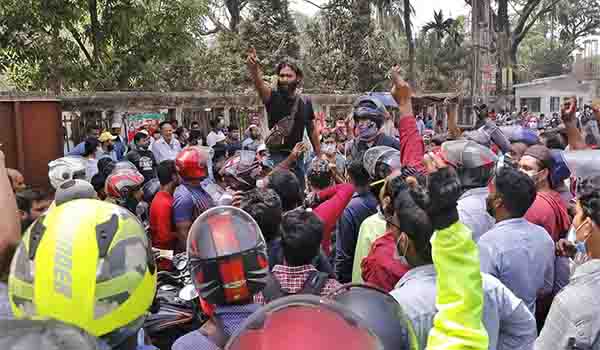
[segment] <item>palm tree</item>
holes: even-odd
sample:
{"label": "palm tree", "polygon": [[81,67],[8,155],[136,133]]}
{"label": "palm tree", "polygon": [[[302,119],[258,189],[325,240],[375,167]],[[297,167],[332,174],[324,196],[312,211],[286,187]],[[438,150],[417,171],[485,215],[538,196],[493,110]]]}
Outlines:
{"label": "palm tree", "polygon": [[454,18],[448,18],[444,19],[443,11],[439,10],[437,13],[434,9],[434,20],[426,23],[421,29],[424,34],[426,34],[431,31],[435,33],[438,40],[440,44],[446,35],[450,36],[457,44],[461,44],[459,38],[454,26],[455,22]]}

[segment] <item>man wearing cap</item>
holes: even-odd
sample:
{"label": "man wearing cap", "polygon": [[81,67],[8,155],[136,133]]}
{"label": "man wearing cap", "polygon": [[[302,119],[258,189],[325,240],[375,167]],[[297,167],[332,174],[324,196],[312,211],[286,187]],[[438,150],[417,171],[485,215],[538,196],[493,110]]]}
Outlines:
{"label": "man wearing cap", "polygon": [[247,150],[256,150],[256,149],[261,143],[260,141],[261,137],[260,130],[257,124],[251,124],[247,129],[246,133],[248,136],[242,143],[242,149]]}
{"label": "man wearing cap", "polygon": [[222,131],[223,125],[224,127],[224,122],[220,116],[217,120],[210,120],[210,124],[211,130],[206,139],[207,140],[207,144],[209,147],[213,147],[218,142],[217,140],[225,137],[224,133]]}
{"label": "man wearing cap", "polygon": [[113,142],[117,139],[117,136],[113,136],[110,132],[106,131],[99,136],[98,140],[101,146],[96,155],[96,159],[100,159],[106,157],[108,157],[115,161],[118,161],[117,156]]}
{"label": "man wearing cap", "polygon": [[159,126],[161,134],[161,138],[153,143],[152,147],[152,151],[156,159],[157,164],[160,164],[164,160],[175,160],[178,153],[182,150],[181,145],[178,140],[173,137],[173,127],[171,123],[167,121],[163,121],[165,122],[161,122]]}
{"label": "man wearing cap", "polygon": [[138,170],[144,177],[144,184],[150,180],[156,177],[156,173],[157,163],[153,153],[149,150],[150,138],[145,130],[143,130],[135,134],[134,139],[134,148],[127,153],[126,159],[134,164]]}
{"label": "man wearing cap", "polygon": [[126,144],[122,141],[121,137],[122,125],[120,122],[113,122],[111,126],[111,134],[116,137],[113,142],[114,146],[115,154],[116,152],[117,161],[123,160],[126,152]]}

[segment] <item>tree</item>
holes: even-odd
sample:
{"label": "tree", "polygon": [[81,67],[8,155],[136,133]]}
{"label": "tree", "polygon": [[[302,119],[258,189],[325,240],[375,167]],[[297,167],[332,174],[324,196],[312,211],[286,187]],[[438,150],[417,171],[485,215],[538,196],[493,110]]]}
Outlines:
{"label": "tree", "polygon": [[250,15],[248,19],[242,22],[240,30],[241,40],[242,44],[246,49],[251,46],[255,47],[261,60],[261,64],[267,75],[272,74],[277,64],[283,60],[291,58],[296,60],[300,58],[300,49],[297,40],[299,34],[289,9],[289,5],[288,0],[251,0],[249,4],[250,10]]}
{"label": "tree", "polygon": [[[194,0],[174,0],[165,2],[160,0],[132,1],[124,0],[4,0],[0,10],[0,51],[12,50],[16,59],[10,63],[12,67],[20,65],[36,67],[37,72],[31,76],[44,77],[38,80],[33,79],[31,89],[51,89],[127,89],[132,87],[131,82],[147,80],[146,73],[151,67],[161,69],[173,59],[193,46],[199,36],[198,25],[206,11],[206,3]],[[5,67],[7,62],[0,62]]]}
{"label": "tree", "polygon": [[434,9],[434,20],[426,23],[421,29],[423,33],[427,34],[428,32],[433,31],[436,35],[438,41],[442,41],[447,34],[454,40],[458,43],[461,43],[458,37],[458,33],[456,33],[454,23],[455,25],[455,20],[451,18],[444,19],[444,15],[441,9],[437,13]]}

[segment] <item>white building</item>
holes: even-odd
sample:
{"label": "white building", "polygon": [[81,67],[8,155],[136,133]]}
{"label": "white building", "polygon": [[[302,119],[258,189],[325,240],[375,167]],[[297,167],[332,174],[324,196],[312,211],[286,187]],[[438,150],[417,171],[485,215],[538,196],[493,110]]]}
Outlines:
{"label": "white building", "polygon": [[573,74],[567,74],[558,76],[536,79],[530,82],[514,85],[515,91],[515,101],[517,110],[520,110],[522,105],[527,105],[530,112],[537,114],[543,113],[547,116],[551,116],[553,112],[560,112],[560,105],[563,101],[563,99],[577,96],[578,100],[578,105],[583,108],[583,104],[591,104],[593,96],[593,82],[587,81],[578,81]]}

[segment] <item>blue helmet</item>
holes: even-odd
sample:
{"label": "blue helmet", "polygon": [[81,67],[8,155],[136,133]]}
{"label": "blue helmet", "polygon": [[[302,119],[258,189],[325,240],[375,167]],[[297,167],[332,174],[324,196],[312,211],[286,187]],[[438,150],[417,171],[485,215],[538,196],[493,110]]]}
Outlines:
{"label": "blue helmet", "polygon": [[378,98],[371,96],[367,95],[363,95],[354,102],[354,106],[353,117],[355,120],[362,119],[369,119],[374,121],[380,127],[383,123],[385,117],[386,109],[384,105]]}

